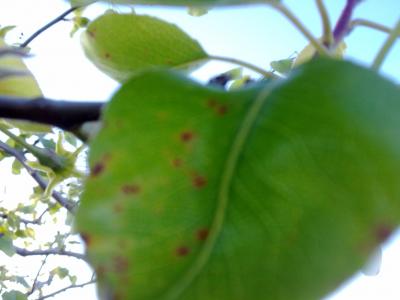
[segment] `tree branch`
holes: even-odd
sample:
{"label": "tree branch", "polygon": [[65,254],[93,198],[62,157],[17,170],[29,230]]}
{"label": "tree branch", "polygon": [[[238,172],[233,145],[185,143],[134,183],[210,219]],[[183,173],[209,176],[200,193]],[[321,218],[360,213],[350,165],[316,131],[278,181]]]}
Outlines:
{"label": "tree branch", "polygon": [[66,130],[73,130],[79,128],[82,124],[86,122],[99,120],[102,108],[104,106],[104,102],[98,102],[62,101],[52,100],[41,97],[33,99],[20,98],[5,96],[0,96],[0,118],[17,119],[41,123],[59,127],[60,128]]}
{"label": "tree branch", "polygon": [[90,281],[80,284],[74,284],[59,290],[52,293],[38,298],[37,300],[42,300],[48,298],[53,297],[58,294],[66,291],[67,290],[74,288],[81,288],[87,285],[91,284],[96,283],[96,281],[95,279],[91,279]]}
{"label": "tree branch", "polygon": [[337,45],[342,41],[344,37],[347,33],[349,29],[352,16],[355,8],[362,0],[347,0],[346,5],[343,10],[341,15],[339,18],[333,31],[334,42],[336,46]]}
{"label": "tree branch", "polygon": [[76,258],[82,260],[87,261],[87,257],[83,254],[67,251],[61,249],[57,249],[35,250],[27,250],[23,248],[15,247],[14,247],[16,254],[26,257],[27,256],[40,256],[55,255],[68,256]]}
{"label": "tree branch", "polygon": [[[38,184],[42,189],[42,190],[46,190],[47,186],[47,182],[41,177],[37,171],[32,168],[27,164],[27,160],[23,153],[11,147],[5,143],[0,141],[0,150],[2,150],[6,153],[14,157],[20,162],[30,175]],[[75,213],[76,205],[72,202],[65,198],[59,193],[53,190],[52,196],[58,203],[69,211],[73,214]]]}
{"label": "tree branch", "polygon": [[35,32],[24,42],[20,45],[21,48],[25,48],[26,47],[37,37],[42,33],[54,25],[63,20],[67,15],[76,10],[81,7],[79,6],[74,6],[76,7],[72,7],[45,25]]}

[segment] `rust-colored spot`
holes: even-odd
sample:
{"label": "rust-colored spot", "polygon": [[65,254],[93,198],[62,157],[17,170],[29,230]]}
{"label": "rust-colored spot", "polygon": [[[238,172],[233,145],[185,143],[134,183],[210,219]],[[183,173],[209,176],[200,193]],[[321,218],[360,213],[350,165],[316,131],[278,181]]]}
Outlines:
{"label": "rust-colored spot", "polygon": [[182,160],[178,158],[176,158],[172,160],[172,165],[177,168],[181,167],[182,165]]}
{"label": "rust-colored spot", "polygon": [[120,272],[125,272],[127,271],[129,267],[129,263],[128,259],[122,256],[115,256],[113,262],[115,271]]}
{"label": "rust-colored spot", "polygon": [[103,277],[106,273],[106,269],[103,265],[99,265],[96,269],[96,273],[98,277]]}
{"label": "rust-colored spot", "polygon": [[195,175],[192,180],[192,183],[195,188],[202,188],[206,186],[207,184],[207,179],[204,177],[199,175]]}
{"label": "rust-colored spot", "polygon": [[121,191],[125,194],[129,194],[129,195],[133,194],[137,194],[141,191],[140,186],[139,186],[135,184],[127,184],[123,186],[122,185]]}
{"label": "rust-colored spot", "polygon": [[203,229],[199,229],[196,233],[196,237],[199,241],[203,241],[207,239],[209,232],[209,230],[205,228],[201,228]]}
{"label": "rust-colored spot", "polygon": [[219,106],[216,110],[217,114],[221,116],[226,114],[228,111],[228,107],[226,105],[223,105]]}
{"label": "rust-colored spot", "polygon": [[96,177],[100,175],[104,170],[105,168],[105,164],[103,162],[99,162],[95,164],[91,169],[91,177]]}
{"label": "rust-colored spot", "polygon": [[121,213],[124,209],[123,205],[121,205],[123,204],[118,202],[114,204],[113,207],[113,211],[116,213]]}
{"label": "rust-colored spot", "polygon": [[95,38],[96,34],[94,30],[92,31],[87,31],[88,35],[92,38]]}
{"label": "rust-colored spot", "polygon": [[91,236],[88,234],[84,233],[80,233],[81,238],[87,246],[89,246],[91,242]]}
{"label": "rust-colored spot", "polygon": [[193,133],[189,131],[184,131],[186,132],[182,132],[180,136],[181,141],[186,142],[188,142],[192,140],[194,136],[194,134]]}
{"label": "rust-colored spot", "polygon": [[375,234],[377,239],[379,242],[383,242],[389,238],[393,231],[393,228],[389,226],[385,225],[381,225],[377,227],[376,230]]}
{"label": "rust-colored spot", "polygon": [[190,249],[187,247],[185,246],[182,246],[178,247],[175,251],[177,256],[183,257],[188,255],[190,253]]}
{"label": "rust-colored spot", "polygon": [[104,53],[106,54],[104,55],[106,59],[109,59],[111,56],[111,54],[107,52],[108,53]]}
{"label": "rust-colored spot", "polygon": [[214,99],[209,99],[207,102],[207,106],[210,108],[215,108],[217,104],[217,101]]}

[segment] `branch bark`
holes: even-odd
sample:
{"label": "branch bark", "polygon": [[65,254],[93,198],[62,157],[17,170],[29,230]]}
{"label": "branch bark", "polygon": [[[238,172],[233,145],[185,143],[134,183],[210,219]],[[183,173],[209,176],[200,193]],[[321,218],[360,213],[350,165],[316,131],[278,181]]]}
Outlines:
{"label": "branch bark", "polygon": [[34,256],[55,255],[68,256],[72,257],[86,261],[87,259],[85,255],[83,254],[57,249],[36,250],[27,250],[23,248],[15,247],[14,246],[15,252],[15,253],[21,256]]}
{"label": "branch bark", "polygon": [[105,102],[71,101],[63,101],[53,100],[41,97],[32,99],[11,97],[7,96],[0,96],[0,118],[16,119],[41,123],[58,127],[62,129],[72,131],[80,127],[83,123],[93,121],[99,120],[104,103]]}

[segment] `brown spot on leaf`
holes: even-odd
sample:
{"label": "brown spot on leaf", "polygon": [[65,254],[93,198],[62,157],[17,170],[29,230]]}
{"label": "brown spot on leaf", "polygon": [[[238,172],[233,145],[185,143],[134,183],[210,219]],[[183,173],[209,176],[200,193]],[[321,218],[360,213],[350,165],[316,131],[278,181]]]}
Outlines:
{"label": "brown spot on leaf", "polygon": [[393,229],[391,226],[385,225],[381,225],[377,227],[376,230],[375,234],[377,239],[379,243],[383,242],[389,238],[393,231]]}
{"label": "brown spot on leaf", "polygon": [[182,142],[188,142],[192,140],[194,136],[193,132],[187,131],[181,133],[180,138]]}
{"label": "brown spot on leaf", "polygon": [[190,253],[190,249],[188,247],[184,246],[182,246],[178,247],[175,251],[176,255],[180,257],[182,257],[186,256]]}
{"label": "brown spot on leaf", "polygon": [[123,193],[128,195],[137,194],[141,191],[140,186],[139,186],[135,184],[127,184],[122,186],[121,190]]}
{"label": "brown spot on leaf", "polygon": [[207,239],[209,232],[209,230],[205,228],[201,228],[203,229],[199,229],[196,233],[196,238],[200,241],[205,241]]}
{"label": "brown spot on leaf", "polygon": [[111,54],[107,52],[108,53],[104,53],[106,54],[104,55],[106,59],[107,59],[111,58]]}
{"label": "brown spot on leaf", "polygon": [[123,203],[118,202],[114,204],[113,207],[113,211],[116,213],[121,213],[124,209],[123,205],[121,204]]}
{"label": "brown spot on leaf", "polygon": [[221,116],[225,115],[228,111],[228,107],[226,105],[223,105],[219,106],[216,110],[217,114]]}
{"label": "brown spot on leaf", "polygon": [[198,189],[205,187],[207,184],[207,179],[204,177],[199,175],[195,175],[192,179],[192,185],[196,188],[200,188]]}
{"label": "brown spot on leaf", "polygon": [[99,162],[95,164],[91,169],[91,177],[96,177],[100,175],[104,170],[105,168],[105,164],[103,162]]}
{"label": "brown spot on leaf", "polygon": [[104,169],[105,171],[106,163],[111,159],[111,155],[109,153],[105,153],[99,162],[95,163],[91,169],[91,173],[90,176],[92,177],[96,177],[103,173]]}
{"label": "brown spot on leaf", "polygon": [[217,101],[214,99],[211,99],[207,100],[207,106],[210,108],[215,108],[217,104]]}
{"label": "brown spot on leaf", "polygon": [[95,30],[90,31],[88,30],[87,32],[89,36],[89,37],[94,38],[95,38],[96,35]]}
{"label": "brown spot on leaf", "polygon": [[113,260],[114,270],[117,272],[125,272],[128,270],[129,266],[129,262],[127,258],[122,256],[115,256]]}
{"label": "brown spot on leaf", "polygon": [[85,246],[89,246],[91,242],[91,236],[89,234],[85,233],[80,233],[81,238],[84,242],[87,245]]}
{"label": "brown spot on leaf", "polygon": [[106,273],[106,269],[103,265],[99,265],[96,269],[96,273],[98,277],[104,277],[104,276]]}
{"label": "brown spot on leaf", "polygon": [[182,165],[182,160],[178,158],[176,158],[172,160],[172,165],[177,168],[181,167]]}

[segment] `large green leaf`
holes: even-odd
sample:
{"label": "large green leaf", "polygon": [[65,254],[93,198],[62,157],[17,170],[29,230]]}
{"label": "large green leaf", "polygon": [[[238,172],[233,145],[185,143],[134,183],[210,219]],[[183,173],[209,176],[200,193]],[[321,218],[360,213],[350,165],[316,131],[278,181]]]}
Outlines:
{"label": "large green leaf", "polygon": [[159,66],[165,67],[192,68],[203,62],[208,56],[197,42],[190,37],[176,26],[156,18],[148,16],[129,14],[107,13],[91,23],[87,29],[82,35],[82,44],[86,54],[91,61],[101,70],[118,81],[125,81],[135,73],[144,69]]}
{"label": "large green leaf", "polygon": [[12,290],[13,291],[6,292],[2,295],[2,299],[5,300],[26,300],[28,299],[26,295],[20,291]]}
{"label": "large green leaf", "polygon": [[400,222],[400,139],[400,93],[399,88],[370,71],[345,62],[321,59],[301,66],[285,82],[227,92],[199,85],[172,72],[156,71],[144,73],[127,82],[115,96],[105,112],[103,129],[92,143],[90,157],[91,175],[88,179],[77,219],[77,226],[87,243],[89,257],[96,270],[103,293],[112,294],[119,299],[241,300],[245,299],[306,300],[321,298],[362,266],[373,251]]}

